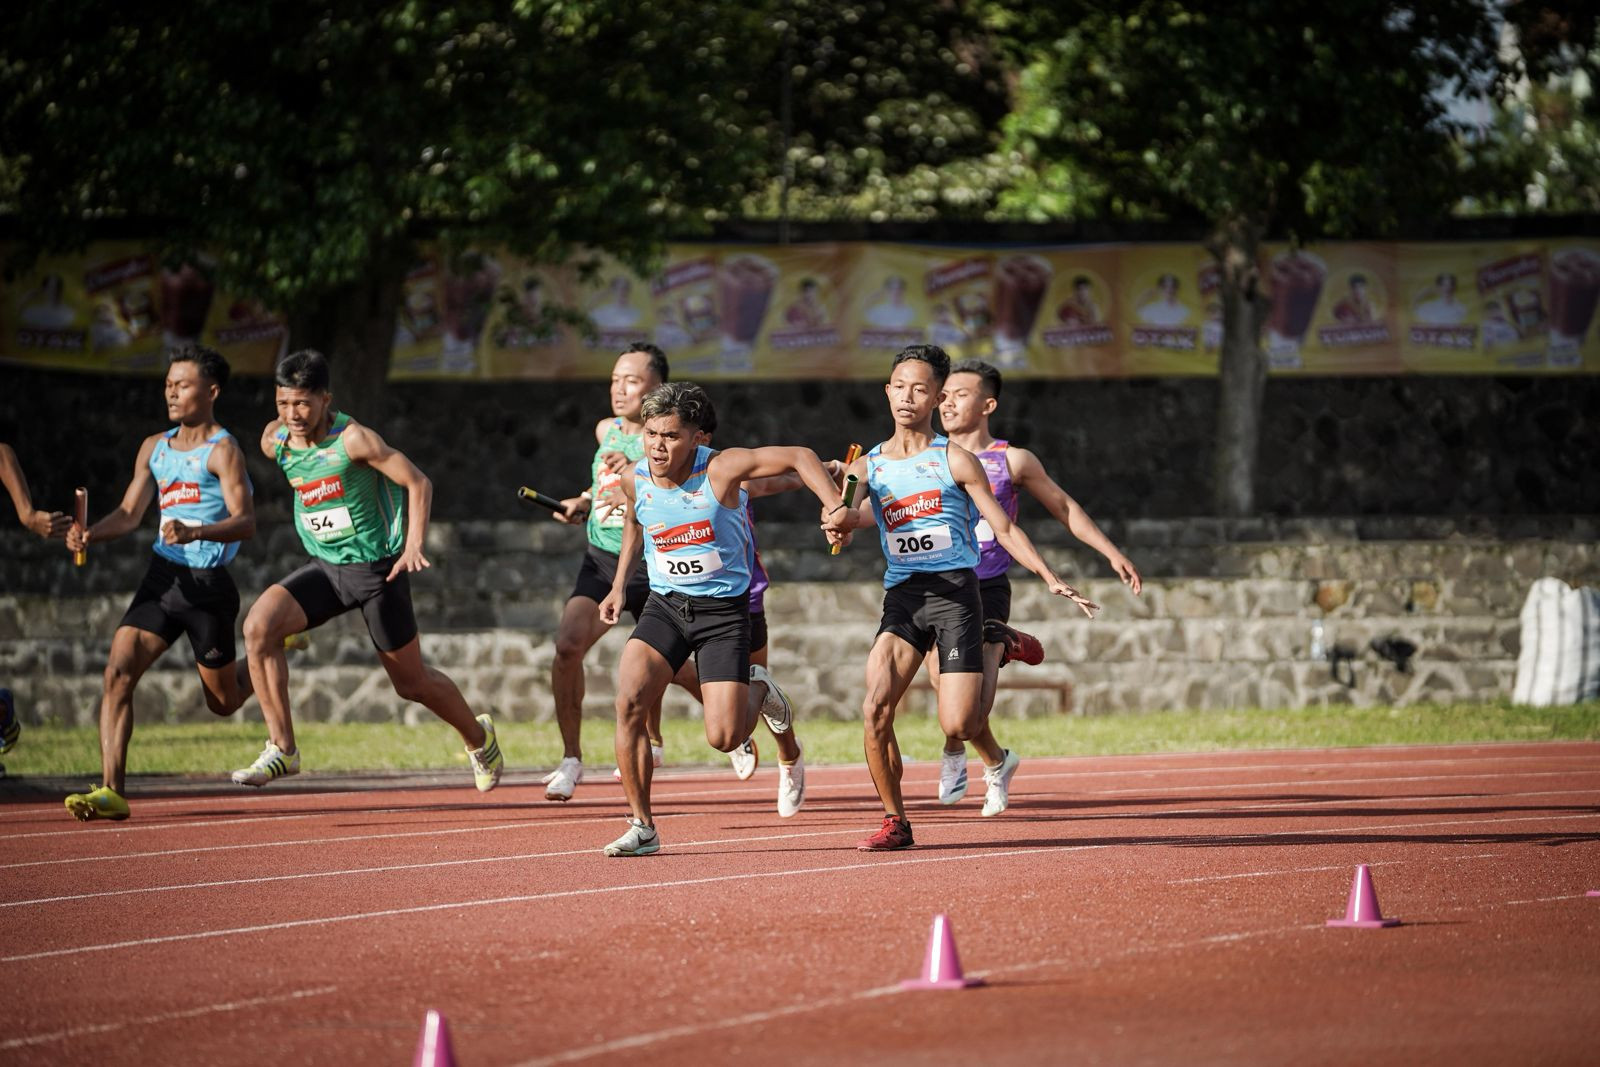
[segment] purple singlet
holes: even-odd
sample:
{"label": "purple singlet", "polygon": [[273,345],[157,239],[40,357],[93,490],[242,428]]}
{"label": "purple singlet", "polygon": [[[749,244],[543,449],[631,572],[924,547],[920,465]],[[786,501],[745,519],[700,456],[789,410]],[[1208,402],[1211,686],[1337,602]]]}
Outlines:
{"label": "purple singlet", "polygon": [[[997,439],[991,448],[976,455],[984,469],[995,498],[1007,515],[1014,521],[1018,513],[1018,500],[1006,457],[1007,441]],[[986,520],[980,517],[975,527],[975,535],[980,551],[980,560],[975,570],[980,580],[1005,574],[1013,559],[998,542],[992,528]]]}
{"label": "purple singlet", "polygon": [[746,501],[746,514],[750,529],[750,548],[751,556],[750,567],[749,606],[751,614],[761,614],[764,610],[764,594],[770,584],[769,577],[760,558],[755,535],[755,523],[753,499]]}

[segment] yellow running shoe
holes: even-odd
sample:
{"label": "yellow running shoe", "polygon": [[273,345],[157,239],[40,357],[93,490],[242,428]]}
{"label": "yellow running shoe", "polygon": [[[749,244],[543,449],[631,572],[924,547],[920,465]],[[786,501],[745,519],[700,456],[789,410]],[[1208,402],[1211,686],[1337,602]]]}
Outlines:
{"label": "yellow running shoe", "polygon": [[65,807],[80,821],[91,821],[96,819],[125,820],[130,816],[129,805],[119,794],[108,786],[102,786],[86,793],[69,795],[65,799]]}
{"label": "yellow running shoe", "polygon": [[487,714],[481,714],[475,718],[484,728],[486,736],[483,745],[476,750],[468,749],[467,753],[472,767],[476,788],[481,792],[489,792],[499,783],[503,766],[503,757],[497,741],[495,730],[491,717]]}
{"label": "yellow running shoe", "polygon": [[286,636],[283,640],[283,646],[285,650],[305,651],[311,647],[310,635],[306,632],[302,631]]}

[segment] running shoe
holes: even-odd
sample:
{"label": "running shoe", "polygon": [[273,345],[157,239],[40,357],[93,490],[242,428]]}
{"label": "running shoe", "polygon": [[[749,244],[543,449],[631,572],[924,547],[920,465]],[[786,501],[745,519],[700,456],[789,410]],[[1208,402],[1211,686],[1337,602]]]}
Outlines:
{"label": "running shoe", "polygon": [[760,711],[774,735],[789,732],[792,722],[792,705],[783,691],[779,688],[766,667],[758,664],[751,664],[749,673],[750,681],[766,683],[766,692]]}
{"label": "running shoe", "polygon": [[127,819],[131,813],[128,804],[119,794],[108,786],[101,786],[85,793],[68,795],[65,799],[65,807],[77,819],[84,822],[100,819],[119,821]]}
{"label": "running shoe", "polygon": [[967,755],[964,744],[962,750],[955,752],[946,751],[942,753],[941,760],[938,798],[941,804],[952,805],[963,799],[968,789]]}
{"label": "running shoe", "polygon": [[497,742],[496,732],[490,716],[482,713],[475,718],[483,726],[486,736],[483,745],[475,750],[468,748],[467,752],[472,769],[476,787],[479,792],[489,792],[499,783],[503,767],[503,756]]}
{"label": "running shoe", "polygon": [[881,829],[870,837],[859,842],[856,847],[861,851],[884,851],[911,848],[914,844],[911,826],[907,819],[885,814]]}
{"label": "running shoe", "polygon": [[1003,647],[1000,667],[1012,661],[1020,661],[1030,665],[1036,665],[1044,661],[1044,651],[1038,639],[996,620],[987,620],[984,624],[984,639],[986,643],[1000,643]]}
{"label": "running shoe", "polygon": [[802,751],[791,764],[780,760],[779,767],[777,809],[780,817],[788,818],[796,814],[803,805],[805,797],[805,769]]}
{"label": "running shoe", "polygon": [[753,776],[759,765],[759,751],[755,744],[754,739],[750,738],[738,747],[728,754],[736,777],[740,780],[747,780]]}
{"label": "running shoe", "polygon": [[547,779],[546,799],[552,801],[565,802],[571,799],[577,785],[582,781],[584,772],[581,760],[575,757],[565,757]]}
{"label": "running shoe", "polygon": [[20,721],[15,713],[14,698],[12,692],[6,688],[0,688],[0,753],[9,752],[18,742],[21,731]]}
{"label": "running shoe", "polygon": [[302,631],[285,636],[283,640],[283,646],[284,650],[301,651],[308,650],[311,646],[311,640],[308,632]]}
{"label": "running shoe", "polygon": [[655,828],[648,826],[636,819],[629,818],[630,828],[625,834],[605,847],[604,854],[609,857],[629,857],[650,855],[659,851],[661,846],[659,836]]}
{"label": "running shoe", "polygon": [[[652,764],[654,768],[659,768],[663,766],[664,748],[662,745],[651,744]],[[612,777],[617,780],[621,780],[621,775],[620,766],[613,769]]]}
{"label": "running shoe", "polygon": [[1005,811],[1009,805],[1008,791],[1010,782],[1020,763],[1020,758],[1013,750],[1006,749],[1001,765],[993,768],[986,767],[984,773],[987,790],[982,813],[985,816],[997,815]]}
{"label": "running shoe", "polygon": [[285,754],[270,740],[252,765],[232,772],[232,781],[237,784],[259,787],[278,778],[298,774],[300,770],[300,753]]}

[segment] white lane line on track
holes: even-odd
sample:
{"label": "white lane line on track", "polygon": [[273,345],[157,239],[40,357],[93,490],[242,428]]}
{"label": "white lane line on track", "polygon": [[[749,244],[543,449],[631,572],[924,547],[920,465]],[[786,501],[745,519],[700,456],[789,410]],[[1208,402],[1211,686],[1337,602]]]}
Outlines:
{"label": "white lane line on track", "polygon": [[338,986],[326,986],[273,996],[261,997],[202,1006],[197,1008],[166,1012],[120,1021],[74,1027],[69,1029],[8,1039],[0,1042],[0,1051],[4,1051],[111,1032],[137,1026],[155,1025],[284,1003],[334,993]]}
{"label": "white lane line on track", "polygon": [[[1255,871],[1167,880],[1167,885],[1182,885],[1307,873],[1315,873],[1336,870],[1349,870],[1349,863],[1275,870]],[[1442,861],[1455,862],[1503,857],[1502,852],[1461,856],[1434,857],[1431,861],[1438,862]],[[1388,860],[1367,863],[1369,867],[1401,865],[1417,861],[1411,860]]]}
{"label": "white lane line on track", "polygon": [[[19,962],[97,952],[365,920],[509,904],[660,889],[668,889],[736,881],[837,873],[889,867],[980,861],[1023,856],[1038,857],[1051,854],[1107,849],[1122,846],[1102,843],[984,851],[952,856],[908,857],[820,867],[792,868],[780,871],[754,872],[616,886],[605,886],[420,905],[240,927],[208,930],[41,951],[0,957],[0,963]],[[1600,812],[1579,814],[1491,819],[1430,820],[1426,822],[1381,824],[1354,828],[1344,826],[1314,830],[1289,830],[1248,836],[1253,839],[1400,829],[1429,829],[1445,825],[1470,824],[1479,826],[1526,822],[1600,818]],[[1167,837],[1151,839],[1141,844],[1189,845],[1216,840],[1212,838]]]}

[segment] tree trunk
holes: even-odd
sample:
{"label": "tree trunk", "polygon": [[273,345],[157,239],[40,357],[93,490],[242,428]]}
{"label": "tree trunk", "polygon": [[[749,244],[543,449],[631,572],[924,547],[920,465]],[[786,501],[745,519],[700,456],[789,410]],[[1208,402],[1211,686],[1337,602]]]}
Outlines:
{"label": "tree trunk", "polygon": [[1215,513],[1225,517],[1244,517],[1254,513],[1262,411],[1268,363],[1260,340],[1269,302],[1262,292],[1258,255],[1264,226],[1255,218],[1236,217],[1220,223],[1206,245],[1221,267],[1222,334],[1219,373],[1219,393],[1213,493]]}
{"label": "tree trunk", "polygon": [[413,257],[409,246],[387,248],[376,253],[365,277],[331,291],[291,319],[291,343],[297,348],[315,348],[329,358],[335,407],[381,430],[388,408],[388,373],[402,284]]}

